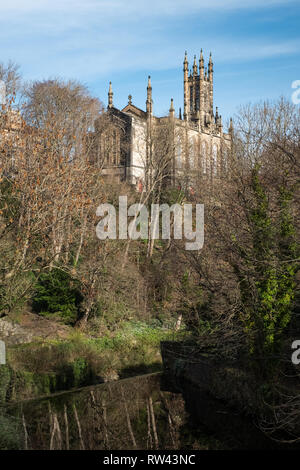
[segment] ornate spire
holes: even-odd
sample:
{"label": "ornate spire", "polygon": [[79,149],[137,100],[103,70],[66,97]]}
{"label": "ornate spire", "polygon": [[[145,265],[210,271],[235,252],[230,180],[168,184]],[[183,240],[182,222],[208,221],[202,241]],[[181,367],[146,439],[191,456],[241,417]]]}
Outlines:
{"label": "ornate spire", "polygon": [[152,114],[152,93],[151,78],[149,74],[148,79],[147,92],[146,109],[146,110],[148,114]]}
{"label": "ornate spire", "polygon": [[216,124],[218,131],[218,132],[222,133],[223,132],[222,117],[223,116],[219,115],[217,121],[216,120]]}
{"label": "ornate spire", "polygon": [[213,69],[212,54],[210,53],[209,61],[208,66],[208,77],[211,82],[213,75]]}
{"label": "ornate spire", "polygon": [[128,104],[132,104],[132,96],[130,93],[128,96]]}
{"label": "ornate spire", "polygon": [[204,76],[204,63],[203,52],[202,47],[200,53],[199,68],[199,72],[200,78],[203,78]]}
{"label": "ornate spire", "polygon": [[188,67],[187,52],[186,50],[185,52],[184,63],[183,61],[184,65],[184,66]]}
{"label": "ornate spire", "polygon": [[113,95],[112,86],[111,82],[109,82],[109,86],[108,99],[108,108],[112,108],[113,106]]}
{"label": "ornate spire", "polygon": [[188,67],[189,63],[188,65],[187,52],[188,51],[185,51],[185,55],[183,65],[183,70],[185,79],[187,76],[188,78],[188,69],[189,71]]}
{"label": "ornate spire", "polygon": [[173,103],[173,98],[171,98],[171,102],[169,112],[170,116],[174,117],[175,113],[174,102]]}
{"label": "ornate spire", "polygon": [[196,76],[198,72],[196,59],[196,55],[194,55],[193,71],[193,75]]}
{"label": "ornate spire", "polygon": [[199,63],[199,67],[203,68],[204,66],[204,59],[203,54],[203,50],[201,47],[200,56]]}
{"label": "ornate spire", "polygon": [[184,120],[187,120],[188,118],[188,111],[189,93],[189,89],[188,78],[189,80],[188,71],[189,70],[188,68],[187,51],[185,51],[185,56],[183,64],[184,84],[184,110],[183,117],[184,115]]}

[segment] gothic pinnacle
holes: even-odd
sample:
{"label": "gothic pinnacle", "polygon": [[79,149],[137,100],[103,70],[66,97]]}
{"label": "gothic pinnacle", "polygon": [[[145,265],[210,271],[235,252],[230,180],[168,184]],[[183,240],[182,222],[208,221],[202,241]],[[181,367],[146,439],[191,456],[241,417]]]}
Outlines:
{"label": "gothic pinnacle", "polygon": [[185,75],[187,79],[188,73],[188,64],[187,55],[187,51],[185,51],[185,55],[183,65],[183,70],[185,74]]}
{"label": "gothic pinnacle", "polygon": [[199,72],[201,79],[203,79],[204,73],[204,63],[203,52],[202,47],[200,52],[199,67]]}
{"label": "gothic pinnacle", "polygon": [[149,74],[148,79],[147,92],[147,96],[146,107],[147,113],[151,115],[152,113],[152,93],[151,78]]}
{"label": "gothic pinnacle", "polygon": [[113,106],[113,97],[112,84],[113,83],[109,82],[109,86],[108,99],[108,108],[112,108]]}
{"label": "gothic pinnacle", "polygon": [[196,77],[197,73],[197,66],[196,59],[196,55],[194,55],[193,71],[193,75],[195,75]]}
{"label": "gothic pinnacle", "polygon": [[174,105],[173,98],[171,98],[171,103],[169,111],[170,113],[175,111]]}
{"label": "gothic pinnacle", "polygon": [[213,68],[212,55],[210,51],[210,54],[208,66],[208,74],[209,80],[212,80]]}

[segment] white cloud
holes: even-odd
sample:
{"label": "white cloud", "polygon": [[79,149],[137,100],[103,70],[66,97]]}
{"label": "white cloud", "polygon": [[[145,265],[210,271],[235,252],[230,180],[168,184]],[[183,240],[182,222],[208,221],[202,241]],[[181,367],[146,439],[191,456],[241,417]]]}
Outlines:
{"label": "white cloud", "polygon": [[[87,38],[83,40],[69,40],[61,46],[58,53],[58,43],[54,42],[45,55],[43,44],[37,44],[34,48],[26,47],[27,53],[23,50],[24,62],[26,62],[26,56],[32,61],[32,53],[35,57],[33,65],[38,74],[42,72],[44,76],[55,74],[70,77],[76,77],[88,81],[103,77],[111,77],[117,73],[128,72],[128,76],[134,71],[145,71],[146,75],[159,71],[180,68],[183,60],[183,53],[177,44],[166,44],[162,48],[160,43],[144,42],[136,49],[134,38],[129,35],[127,39],[123,36],[122,41],[112,40],[109,48],[103,43]],[[300,42],[291,42],[272,44],[240,42],[238,48],[235,42],[226,42],[219,39],[210,44],[213,54],[213,58],[216,70],[225,62],[230,63],[234,68],[241,61],[248,62],[283,56],[287,54],[293,54],[299,51]],[[195,50],[193,43],[188,50],[191,64]],[[206,61],[210,49],[205,49]],[[73,51],[70,55],[68,51]]]}
{"label": "white cloud", "polygon": [[168,29],[169,17],[184,21],[184,14],[215,9],[219,12],[226,10],[266,7],[289,2],[289,0],[226,0],[189,0],[188,7],[185,0],[100,0],[11,0],[0,4],[0,43],[5,45],[1,59],[11,58],[24,65],[31,71],[32,75],[41,74],[46,75],[57,74],[90,80],[96,77],[106,77],[119,71],[144,70],[148,72],[176,68],[182,64],[184,49],[188,50],[191,60],[195,52],[199,54],[199,50],[202,46],[206,53],[212,50],[215,64],[223,62],[249,61],[296,53],[299,49],[299,40],[290,41],[278,39],[272,42],[270,38],[255,39],[255,34],[250,41],[247,37],[225,36],[217,30],[208,32],[202,27],[190,34],[186,33],[185,37],[172,35]]}
{"label": "white cloud", "polygon": [[186,0],[91,0],[16,0],[11,1],[0,4],[0,12],[4,13],[13,12],[16,14],[21,13],[53,12],[56,11],[72,14],[76,11],[78,13],[87,12],[99,12],[110,16],[119,17],[124,15],[129,16],[139,16],[185,14],[188,6],[188,12],[216,9],[220,11],[225,10],[255,8],[264,8],[276,5],[291,3],[295,0],[257,0],[209,0],[189,0],[188,5]]}

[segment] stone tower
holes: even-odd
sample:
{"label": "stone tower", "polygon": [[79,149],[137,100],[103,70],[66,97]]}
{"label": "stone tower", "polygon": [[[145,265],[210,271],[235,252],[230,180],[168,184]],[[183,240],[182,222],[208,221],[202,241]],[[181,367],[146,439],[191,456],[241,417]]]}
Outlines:
{"label": "stone tower", "polygon": [[201,50],[199,64],[199,70],[196,61],[196,56],[194,56],[193,68],[189,72],[189,66],[186,52],[183,65],[184,79],[184,114],[183,116],[185,121],[191,121],[199,125],[200,130],[203,130],[211,125],[215,119],[213,108],[213,65],[211,53],[208,64],[208,72],[204,65],[204,61],[202,49]]}

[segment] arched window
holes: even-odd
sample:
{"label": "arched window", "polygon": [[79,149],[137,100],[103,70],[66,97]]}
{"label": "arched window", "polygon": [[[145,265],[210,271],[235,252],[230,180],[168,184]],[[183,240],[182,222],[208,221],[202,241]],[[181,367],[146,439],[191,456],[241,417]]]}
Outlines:
{"label": "arched window", "polygon": [[117,133],[115,129],[113,132],[113,137],[112,154],[112,163],[113,165],[117,165]]}
{"label": "arched window", "polygon": [[218,152],[218,149],[216,144],[213,145],[212,154],[213,175],[217,175]]}
{"label": "arched window", "polygon": [[229,152],[227,147],[225,146],[224,145],[223,152],[223,169],[224,173],[227,173],[228,169],[228,167],[229,161],[228,163],[229,156]]}
{"label": "arched window", "polygon": [[118,166],[120,163],[120,135],[118,131],[114,129],[113,133],[113,137],[112,154],[112,164],[116,166]]}
{"label": "arched window", "polygon": [[176,164],[177,168],[182,168],[182,144],[181,137],[179,136],[177,136],[176,149]]}
{"label": "arched window", "polygon": [[99,150],[99,157],[100,163],[106,166],[116,166],[120,165],[120,156],[121,152],[120,137],[120,132],[116,129],[115,129],[105,132],[101,136]]}
{"label": "arched window", "polygon": [[100,165],[104,164],[105,166],[109,166],[110,164],[110,138],[108,134],[109,133],[104,132],[101,136],[100,147]]}
{"label": "arched window", "polygon": [[193,137],[190,137],[189,140],[189,156],[190,168],[193,169],[195,168],[195,143]]}
{"label": "arched window", "polygon": [[190,93],[190,112],[193,112],[193,94],[194,90],[193,86],[190,86],[189,93],[190,91],[189,95]]}
{"label": "arched window", "polygon": [[203,174],[207,174],[209,170],[208,167],[207,153],[206,144],[205,142],[202,142],[201,147],[201,160],[202,164]]}

